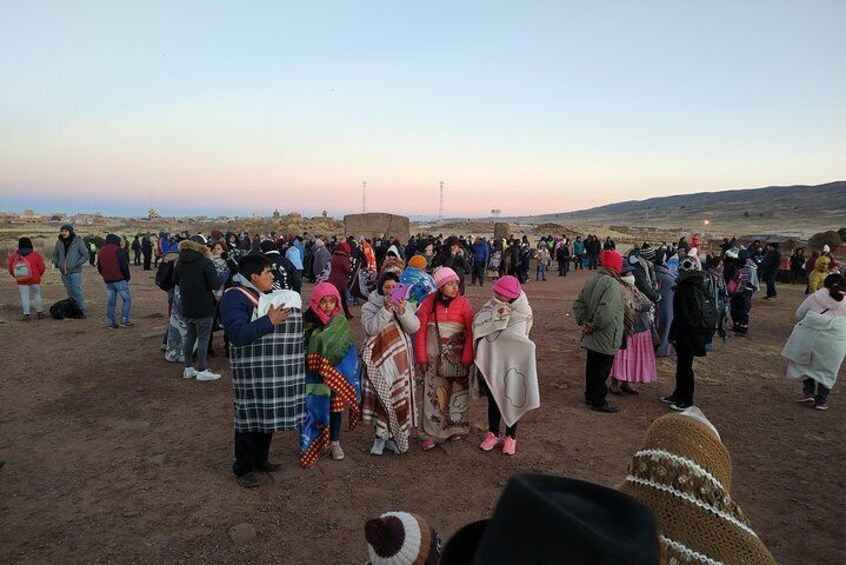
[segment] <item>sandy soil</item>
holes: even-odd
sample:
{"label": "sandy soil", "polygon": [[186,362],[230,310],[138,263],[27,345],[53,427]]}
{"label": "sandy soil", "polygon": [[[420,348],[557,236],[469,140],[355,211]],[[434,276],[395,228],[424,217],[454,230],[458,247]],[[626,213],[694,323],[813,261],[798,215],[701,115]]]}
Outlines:
{"label": "sandy soil", "polygon": [[[312,474],[298,471],[294,463],[295,435],[277,434],[271,453],[288,465],[262,488],[246,491],[232,477],[232,407],[227,361],[218,355],[210,365],[225,375],[219,382],[183,381],[180,366],[166,363],[159,349],[165,310],[165,295],[153,285],[152,274],[133,267],[134,328],[112,331],[105,328],[103,286],[91,268],[84,277],[91,318],[83,321],[19,321],[17,290],[7,276],[0,286],[0,344],[5,371],[0,382],[0,457],[7,462],[0,472],[0,562],[29,563],[68,562],[183,563],[206,562],[301,563],[317,557],[319,563],[360,563],[365,560],[364,521],[382,512],[399,509],[422,514],[446,538],[462,524],[488,516],[508,476],[521,471],[552,473],[613,485],[620,481],[650,422],[668,410],[657,398],[672,391],[672,363],[662,360],[658,385],[644,386],[641,396],[620,399],[621,413],[608,416],[587,411],[582,398],[584,354],[579,348],[570,304],[587,277],[584,272],[526,286],[537,316],[533,335],[539,347],[542,407],[521,421],[516,457],[478,451],[479,431],[466,440],[424,453],[417,446],[405,456],[370,457],[371,431],[363,426],[343,437],[348,460],[340,463],[324,460]],[[735,462],[733,493],[774,555],[782,563],[832,563],[842,561],[842,535],[846,528],[843,505],[844,407],[835,388],[827,414],[795,403],[799,386],[783,379],[785,362],[778,356],[803,293],[797,288],[784,289],[775,303],[755,298],[750,337],[731,339],[706,359],[697,361],[697,403],[719,428]],[[48,273],[43,287],[48,304],[64,296],[56,271]],[[236,545],[229,530],[240,523],[255,527],[255,539]],[[477,308],[486,297],[488,289],[469,288],[469,297]],[[472,404],[473,421],[484,423],[484,400]],[[352,321],[357,336],[363,335],[358,320]],[[219,335],[215,343],[220,356],[223,350]]]}

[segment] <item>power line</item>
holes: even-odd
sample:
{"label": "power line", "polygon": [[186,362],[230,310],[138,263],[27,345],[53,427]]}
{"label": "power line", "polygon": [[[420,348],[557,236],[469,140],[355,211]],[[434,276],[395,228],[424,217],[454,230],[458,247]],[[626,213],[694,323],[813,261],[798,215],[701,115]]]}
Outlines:
{"label": "power line", "polygon": [[438,214],[439,219],[443,220],[443,213],[444,191],[444,181],[440,181],[439,209]]}

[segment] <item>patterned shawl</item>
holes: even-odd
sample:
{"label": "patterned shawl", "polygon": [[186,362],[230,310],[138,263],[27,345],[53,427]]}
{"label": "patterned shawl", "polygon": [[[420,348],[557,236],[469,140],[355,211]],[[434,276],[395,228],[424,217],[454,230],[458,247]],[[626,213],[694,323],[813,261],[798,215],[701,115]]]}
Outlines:
{"label": "patterned shawl", "polygon": [[359,360],[349,323],[343,315],[337,314],[324,326],[310,309],[305,316],[307,326],[305,332],[307,338],[306,363],[306,418],[300,432],[300,465],[304,468],[314,467],[329,442],[329,412],[341,412],[345,409],[349,409],[349,430],[354,429],[359,421],[361,393]]}

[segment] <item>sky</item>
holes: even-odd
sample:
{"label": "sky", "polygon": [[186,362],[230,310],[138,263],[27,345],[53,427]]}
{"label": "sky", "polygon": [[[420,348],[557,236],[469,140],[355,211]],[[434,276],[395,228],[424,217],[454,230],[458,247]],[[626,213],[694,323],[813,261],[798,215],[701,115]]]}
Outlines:
{"label": "sky", "polygon": [[83,211],[142,216],[151,205],[165,215],[270,213],[274,210],[338,214],[362,212],[362,182],[367,182],[365,209],[415,215],[439,214],[439,182],[444,181],[444,216],[486,216],[496,207],[506,216],[580,210],[617,201],[722,189],[820,183],[846,179],[846,8],[844,0],[590,1],[266,2],[89,2],[0,0],[0,211]]}

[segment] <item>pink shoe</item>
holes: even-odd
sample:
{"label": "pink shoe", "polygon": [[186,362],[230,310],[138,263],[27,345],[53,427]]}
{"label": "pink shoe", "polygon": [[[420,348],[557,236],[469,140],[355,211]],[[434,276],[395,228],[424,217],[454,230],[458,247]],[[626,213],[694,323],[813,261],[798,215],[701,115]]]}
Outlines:
{"label": "pink shoe", "polygon": [[514,455],[516,451],[516,441],[513,437],[506,436],[503,444],[502,453],[505,455]]}
{"label": "pink shoe", "polygon": [[491,432],[488,432],[483,442],[479,446],[481,450],[486,451],[490,451],[496,447],[500,443],[501,438]]}
{"label": "pink shoe", "polygon": [[429,439],[424,439],[422,442],[422,449],[425,451],[431,450],[435,447],[435,443],[431,440]]}

